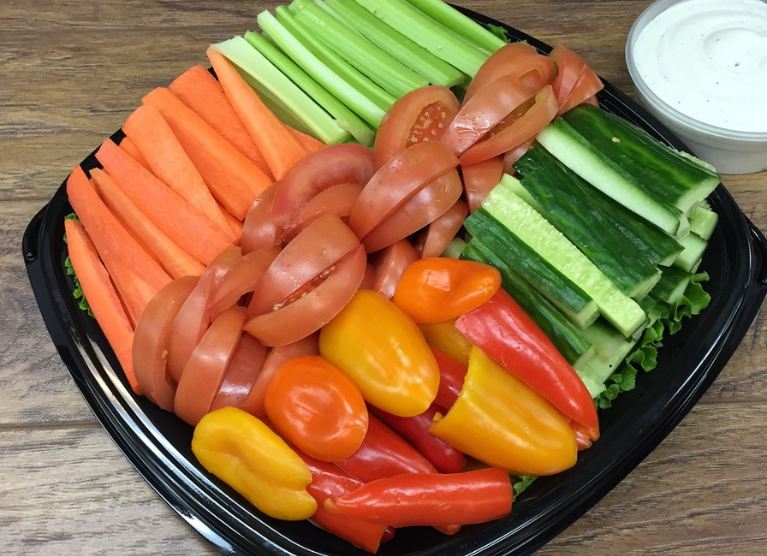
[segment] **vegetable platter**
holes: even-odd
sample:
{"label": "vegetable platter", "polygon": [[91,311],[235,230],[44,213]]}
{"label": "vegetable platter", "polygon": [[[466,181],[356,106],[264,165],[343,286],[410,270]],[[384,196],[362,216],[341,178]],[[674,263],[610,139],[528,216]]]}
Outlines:
{"label": "vegetable platter", "polygon": [[[719,371],[754,315],[737,307],[755,308],[763,293],[757,281],[760,269],[753,265],[760,244],[759,235],[750,227],[721,187],[714,194],[710,202],[721,219],[707,255],[728,262],[720,267],[702,264],[711,276],[712,308],[670,342],[661,353],[660,370],[666,365],[672,370],[661,383],[642,376],[637,389],[625,395],[614,408],[601,415],[602,439],[590,450],[581,454],[578,465],[563,475],[537,481],[515,506],[513,516],[487,525],[468,527],[453,537],[401,531],[394,542],[381,548],[382,553],[423,552],[444,553],[470,545],[484,553],[526,553],[572,520],[618,481],[676,424]],[[201,472],[188,448],[190,431],[173,418],[129,393],[119,375],[96,347],[104,343],[90,321],[77,322],[82,315],[73,310],[63,310],[57,315],[45,317],[57,345],[63,340],[78,366],[89,361],[77,382],[127,456],[178,512],[189,513],[205,522],[207,535],[222,551],[266,552],[286,541],[281,548],[299,553],[309,549],[334,552],[333,541],[251,513],[244,504],[230,502],[231,492]],[[34,286],[36,264],[54,261],[64,253],[51,237],[43,239],[45,230],[56,226],[48,220],[56,211],[56,196],[44,216],[31,224],[25,249]],[[674,144],[654,123],[642,117],[620,94],[609,87],[599,95],[602,106],[650,129],[653,133]],[[58,306],[61,310],[73,302],[63,294],[67,288],[52,291],[51,285],[64,282],[55,269],[39,272],[55,280],[46,286],[47,295],[59,294]],[[55,332],[52,318],[70,329]],[[714,346],[708,352],[699,353],[698,345]],[[76,339],[99,338],[93,345]],[[95,164],[92,157],[82,165],[87,169]],[[59,210],[67,206],[58,193]],[[627,434],[634,425],[642,434]],[[33,237],[40,233],[36,247]]]}

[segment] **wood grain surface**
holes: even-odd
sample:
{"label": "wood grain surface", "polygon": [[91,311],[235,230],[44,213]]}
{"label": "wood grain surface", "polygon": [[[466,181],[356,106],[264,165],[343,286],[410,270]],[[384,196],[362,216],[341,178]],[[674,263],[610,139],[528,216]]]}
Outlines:
{"label": "wood grain surface", "polygon": [[[96,3],[67,0],[3,0],[0,7],[0,323],[0,555],[214,554],[212,548],[177,516],[139,477],[93,417],[51,343],[29,287],[21,255],[21,237],[28,221],[49,199],[71,169],[119,126],[148,90],[167,83],[190,66],[205,62],[205,46],[255,27],[255,15],[274,2],[102,0]],[[767,353],[767,323],[762,310],[727,367],[700,402],[662,444],[619,485],[588,513],[538,552],[542,555],[767,555]],[[650,1],[455,0],[460,4],[512,25],[550,44],[562,42],[579,52],[605,78],[629,93],[633,91],[624,61],[624,45],[630,25]],[[724,177],[723,182],[760,230],[767,230],[767,174]]]}

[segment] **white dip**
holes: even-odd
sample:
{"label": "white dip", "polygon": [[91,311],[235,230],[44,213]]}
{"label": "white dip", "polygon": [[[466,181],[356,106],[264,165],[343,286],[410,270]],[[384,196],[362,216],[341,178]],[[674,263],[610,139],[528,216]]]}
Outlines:
{"label": "white dip", "polygon": [[684,0],[663,11],[641,31],[635,43],[634,58],[637,70],[649,88],[663,101],[680,112],[705,123],[730,130],[753,132],[767,132],[767,4],[761,0]]}

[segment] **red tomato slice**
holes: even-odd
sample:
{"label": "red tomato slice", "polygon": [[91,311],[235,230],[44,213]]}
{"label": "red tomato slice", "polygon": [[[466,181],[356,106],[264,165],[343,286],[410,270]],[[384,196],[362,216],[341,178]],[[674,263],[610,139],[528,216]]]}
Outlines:
{"label": "red tomato slice", "polygon": [[242,326],[245,320],[245,309],[241,307],[232,307],[220,315],[210,326],[193,352],[179,380],[175,398],[174,409],[175,415],[194,427],[210,410],[222,384],[229,364],[242,335]]}
{"label": "red tomato slice", "polygon": [[468,206],[463,200],[459,200],[442,215],[430,223],[419,239],[417,249],[420,253],[421,258],[440,257],[461,228],[468,214]]}
{"label": "red tomato slice", "polygon": [[369,261],[366,265],[365,273],[362,281],[359,287],[360,290],[367,289],[374,289],[375,283],[375,273],[376,271],[374,266]]}
{"label": "red tomato slice", "polygon": [[476,144],[466,151],[461,158],[461,164],[470,165],[483,161],[513,149],[523,143],[531,140],[549,123],[553,120],[559,108],[551,85],[545,87],[535,95],[535,103],[527,112],[503,130]]}
{"label": "red tomato slice", "polygon": [[277,187],[276,182],[265,189],[254,201],[243,223],[241,245],[243,255],[260,249],[274,247],[278,242],[278,238],[283,234],[283,229],[272,215],[272,207]]}
{"label": "red tomato slice", "polygon": [[363,241],[366,250],[370,253],[380,250],[422,229],[446,212],[460,197],[463,191],[463,187],[457,170],[453,170],[429,183],[403,204],[390,216],[368,234]]}
{"label": "red tomato slice", "polygon": [[551,60],[546,56],[539,54],[535,48],[526,43],[510,43],[493,53],[480,68],[467,89],[463,102],[464,106],[482,89],[502,76],[511,75],[520,77],[526,85],[530,85],[529,93],[534,93],[543,86],[551,83],[554,76],[554,67]]}
{"label": "red tomato slice", "polygon": [[366,259],[364,247],[360,245],[334,265],[335,269],[329,272],[315,288],[308,292],[304,291],[297,299],[273,311],[257,316],[246,323],[245,330],[253,335],[266,345],[271,346],[285,345],[296,341],[316,331],[333,318],[348,302],[357,290],[364,276],[366,265]]}
{"label": "red tomato slice", "polygon": [[266,391],[265,406],[268,418],[280,434],[308,455],[326,462],[340,461],[352,455],[361,445],[368,428],[368,411],[362,395],[354,382],[333,365],[320,356],[305,356],[291,359],[279,368]]}
{"label": "red tomato slice", "polygon": [[249,393],[242,406],[243,410],[257,417],[265,416],[265,397],[266,391],[274,375],[283,364],[292,358],[310,355],[319,355],[318,339],[320,334],[315,333],[293,343],[276,347],[270,349],[262,368],[257,376]]}
{"label": "red tomato slice", "polygon": [[480,207],[483,200],[500,181],[504,173],[504,157],[497,156],[476,164],[461,167],[465,194],[469,210],[472,213]]}
{"label": "red tomato slice", "polygon": [[504,75],[477,91],[472,99],[465,103],[451,123],[442,139],[443,143],[454,153],[459,156],[486,135],[511,113],[529,99],[533,95],[516,75]]}
{"label": "red tomato slice", "polygon": [[601,80],[596,74],[588,65],[584,64],[581,75],[565,101],[559,108],[558,115],[562,114],[581,103],[595,96],[604,86]]}
{"label": "red tomato slice", "polygon": [[183,277],[170,282],[151,298],[136,324],[132,350],[134,371],[139,385],[144,395],[151,401],[166,411],[173,411],[176,383],[168,373],[166,367],[170,332],[179,309],[198,283],[198,277]]}
{"label": "red tomato slice", "polygon": [[353,183],[345,183],[329,187],[329,188],[319,193],[300,208],[293,220],[291,227],[283,236],[284,241],[290,241],[302,230],[325,214],[332,214],[348,221],[352,209],[364,186]]}
{"label": "red tomato slice", "polygon": [[430,141],[415,144],[392,158],[377,172],[364,188],[353,208],[349,221],[349,225],[359,238],[363,238],[421,189],[437,178],[448,173],[458,165],[458,160],[449,149],[439,142]]}
{"label": "red tomato slice", "polygon": [[167,364],[168,371],[175,381],[179,381],[190,356],[210,324],[209,301],[224,277],[230,269],[241,257],[240,247],[229,247],[212,261],[201,276],[197,285],[194,290],[188,297],[179,311],[174,321],[170,336],[168,347]]}
{"label": "red tomato slice", "polygon": [[225,407],[233,407],[244,409],[245,404],[253,385],[263,366],[269,350],[250,334],[243,334],[233,354],[221,386],[211,407],[211,411]]}
{"label": "red tomato slice", "polygon": [[460,109],[460,103],[450,89],[442,86],[428,86],[409,92],[394,103],[385,114],[376,134],[374,153],[376,171],[385,164],[394,156],[413,144],[427,140],[439,141],[450,122]]}
{"label": "red tomato slice", "polygon": [[417,252],[410,242],[406,239],[402,239],[385,248],[378,253],[376,258],[374,283],[369,289],[373,289],[380,292],[389,299],[393,296],[397,285],[406,267],[417,260],[419,256]]}
{"label": "red tomato slice", "polygon": [[209,305],[210,318],[215,319],[227,309],[235,305],[243,295],[255,291],[268,268],[273,262],[280,252],[280,248],[272,247],[262,249],[249,253],[236,262],[222,279],[216,290],[212,293]]}
{"label": "red tomato slice", "polygon": [[349,144],[341,144],[327,147],[309,155],[293,166],[278,184],[272,209],[277,221],[287,225],[302,206],[322,191],[334,185],[349,183],[365,185],[374,174],[373,154],[371,150],[361,145]]}
{"label": "red tomato slice", "polygon": [[549,55],[555,67],[556,75],[552,84],[553,89],[559,105],[563,105],[582,74],[585,63],[581,57],[571,50],[561,45],[557,45],[552,50]]}
{"label": "red tomato slice", "polygon": [[582,102],[585,103],[590,104],[596,107],[599,107],[599,103],[596,95],[593,95]]}
{"label": "red tomato slice", "polygon": [[248,307],[248,314],[250,318],[266,313],[273,312],[273,308],[282,303],[305,285],[317,277],[359,245],[359,239],[339,217],[329,214],[321,217],[311,224],[283,249],[265,273]]}

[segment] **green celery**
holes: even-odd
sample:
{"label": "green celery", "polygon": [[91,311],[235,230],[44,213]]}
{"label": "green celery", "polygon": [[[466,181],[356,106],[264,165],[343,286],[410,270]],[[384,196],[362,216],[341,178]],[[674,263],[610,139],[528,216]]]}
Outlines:
{"label": "green celery", "polygon": [[306,93],[332,116],[336,119],[339,127],[349,132],[360,143],[370,147],[373,143],[375,133],[364,121],[325,89],[269,41],[257,32],[250,31],[245,34],[245,39],[294,83]]}
{"label": "green celery", "polygon": [[436,21],[463,37],[467,39],[480,48],[493,52],[506,45],[507,41],[501,39],[489,30],[463,14],[442,0],[406,0],[412,5]]}
{"label": "green celery", "polygon": [[295,114],[314,135],[327,144],[335,144],[347,141],[350,137],[350,133],[342,129],[332,117],[246,40],[240,36],[236,36],[230,39],[215,45],[214,48],[225,56],[241,70],[247,73],[254,79],[260,82],[263,87],[271,91],[273,95],[279,98],[286,108]]}
{"label": "green celery", "polygon": [[366,39],[310,0],[294,0],[289,7],[298,21],[303,22],[314,36],[389,93],[398,98],[415,89],[427,86],[428,81],[400,63]]}
{"label": "green celery", "polygon": [[277,18],[268,12],[264,12],[258,16],[258,21],[265,35],[279,47],[320,84],[374,128],[377,128],[384,114],[396,99],[367,78],[309,34],[301,23],[297,21],[286,6],[277,6]]}
{"label": "green celery", "polygon": [[431,18],[404,0],[355,0],[385,23],[407,36],[436,56],[457,68],[466,74],[473,77],[490,55],[488,51],[475,46],[470,42]]}
{"label": "green celery", "polygon": [[396,30],[386,24],[355,2],[348,0],[316,0],[319,5],[324,8],[374,44],[400,62],[425,78],[432,84],[450,87],[462,84],[467,80],[466,76],[461,72]]}

